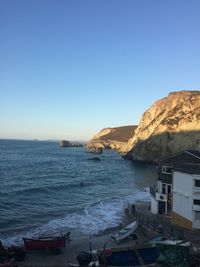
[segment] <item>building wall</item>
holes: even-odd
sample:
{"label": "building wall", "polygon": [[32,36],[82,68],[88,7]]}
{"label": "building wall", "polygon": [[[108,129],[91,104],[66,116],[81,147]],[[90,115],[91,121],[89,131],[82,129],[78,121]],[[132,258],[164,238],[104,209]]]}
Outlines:
{"label": "building wall", "polygon": [[158,192],[161,193],[162,191],[162,182],[158,180],[157,187],[158,185]]}
{"label": "building wall", "polygon": [[[172,217],[172,221],[173,223],[181,225],[185,227],[186,225],[190,227],[190,221],[192,224],[193,218],[193,214],[192,210],[193,206],[193,187],[194,183],[192,174],[183,173],[178,171],[174,171],[173,178],[173,195],[172,212],[173,210]],[[183,217],[185,221],[183,221]]]}
{"label": "building wall", "polygon": [[156,200],[152,195],[151,197],[151,212],[154,214],[158,214],[158,201],[156,201]]}
{"label": "building wall", "polygon": [[[196,229],[200,229],[200,205],[195,205],[193,202],[193,228]],[[200,201],[200,187],[198,186],[195,187],[195,182],[194,182],[193,195],[193,199],[199,199]],[[193,175],[193,180],[195,181],[196,180],[200,180],[200,175]]]}
{"label": "building wall", "polygon": [[193,225],[192,221],[188,220],[182,216],[174,212],[172,212],[172,222],[177,225],[179,225],[187,229],[192,230],[193,226]]}

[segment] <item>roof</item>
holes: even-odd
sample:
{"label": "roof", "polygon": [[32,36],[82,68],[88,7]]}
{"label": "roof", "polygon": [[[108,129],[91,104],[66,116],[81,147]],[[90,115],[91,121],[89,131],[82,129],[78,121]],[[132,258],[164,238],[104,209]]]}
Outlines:
{"label": "roof", "polygon": [[186,150],[185,152],[189,154],[194,156],[195,157],[200,159],[200,151],[196,150]]}
{"label": "roof", "polygon": [[169,158],[167,158],[159,162],[160,165],[162,165],[166,163],[174,163],[176,164],[181,158],[183,162],[184,161],[184,157],[188,157],[192,158],[190,159],[191,161],[193,157],[194,160],[200,161],[200,151],[198,150],[187,150],[183,151]]}
{"label": "roof", "polygon": [[182,166],[176,167],[172,170],[176,171],[179,171],[185,173],[196,174],[200,174],[200,165],[194,165],[190,166]]}

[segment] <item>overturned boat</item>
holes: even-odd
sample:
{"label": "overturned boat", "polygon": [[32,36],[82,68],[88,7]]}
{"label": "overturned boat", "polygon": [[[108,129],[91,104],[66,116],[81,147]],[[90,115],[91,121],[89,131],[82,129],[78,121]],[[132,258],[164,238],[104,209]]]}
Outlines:
{"label": "overturned boat", "polygon": [[131,223],[125,227],[117,233],[111,237],[116,243],[120,243],[123,240],[127,238],[133,234],[136,229],[138,225],[137,221],[135,221]]}

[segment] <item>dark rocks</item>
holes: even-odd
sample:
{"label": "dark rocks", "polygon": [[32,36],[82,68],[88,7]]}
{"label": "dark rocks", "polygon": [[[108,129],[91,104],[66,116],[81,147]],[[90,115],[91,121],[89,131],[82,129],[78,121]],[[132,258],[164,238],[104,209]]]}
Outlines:
{"label": "dark rocks", "polygon": [[61,140],[59,144],[61,148],[62,147],[83,147],[83,145],[79,143],[72,143],[66,140]]}
{"label": "dark rocks", "polygon": [[98,161],[102,160],[98,157],[93,157],[91,158],[87,159],[89,160]]}

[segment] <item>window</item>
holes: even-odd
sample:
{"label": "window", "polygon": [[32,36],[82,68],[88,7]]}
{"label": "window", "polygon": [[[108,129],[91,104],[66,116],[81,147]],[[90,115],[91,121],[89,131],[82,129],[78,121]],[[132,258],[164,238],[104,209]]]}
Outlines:
{"label": "window", "polygon": [[166,194],[166,184],[162,184],[162,194]]}
{"label": "window", "polygon": [[171,185],[168,185],[167,189],[167,193],[168,195],[171,194]]}
{"label": "window", "polygon": [[195,182],[195,187],[200,187],[200,180],[194,180]]}
{"label": "window", "polygon": [[194,199],[193,202],[194,205],[200,205],[200,199]]}
{"label": "window", "polygon": [[172,167],[170,166],[162,166],[162,173],[168,174],[172,174]]}
{"label": "window", "polygon": [[200,220],[200,211],[195,211],[195,220]]}

